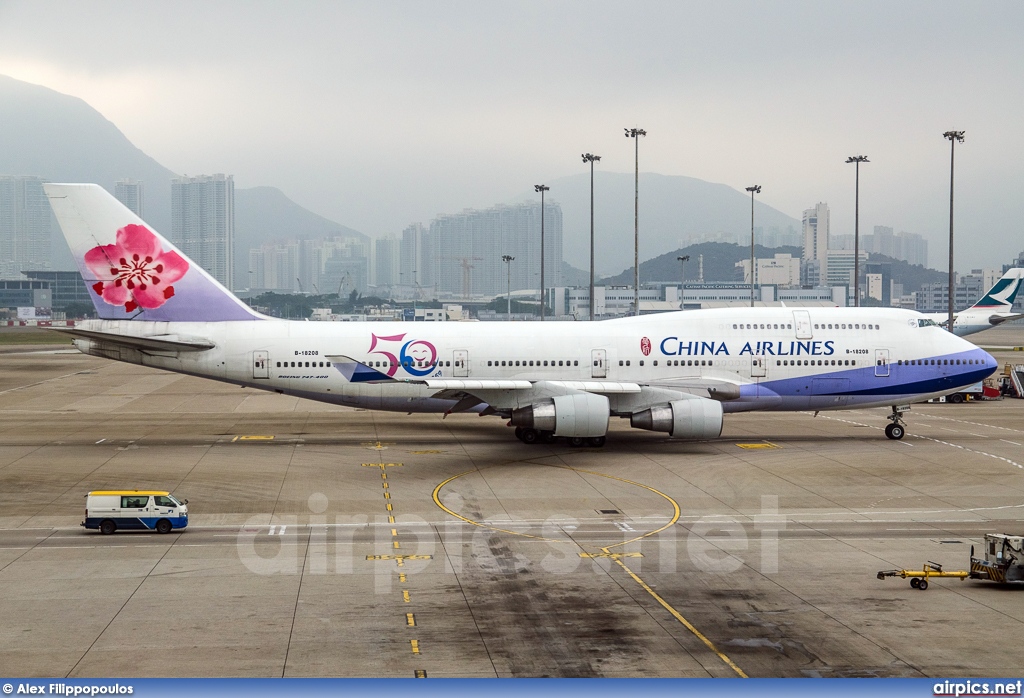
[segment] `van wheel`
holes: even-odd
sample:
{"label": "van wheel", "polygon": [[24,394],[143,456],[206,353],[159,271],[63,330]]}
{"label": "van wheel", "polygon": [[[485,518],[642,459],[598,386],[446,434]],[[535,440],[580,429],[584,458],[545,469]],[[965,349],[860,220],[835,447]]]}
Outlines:
{"label": "van wheel", "polygon": [[116,525],[114,521],[108,519],[101,522],[99,527],[100,533],[104,535],[108,535],[113,534],[116,530]]}
{"label": "van wheel", "polygon": [[157,521],[156,527],[156,531],[161,534],[165,534],[169,533],[172,529],[171,522],[165,519]]}

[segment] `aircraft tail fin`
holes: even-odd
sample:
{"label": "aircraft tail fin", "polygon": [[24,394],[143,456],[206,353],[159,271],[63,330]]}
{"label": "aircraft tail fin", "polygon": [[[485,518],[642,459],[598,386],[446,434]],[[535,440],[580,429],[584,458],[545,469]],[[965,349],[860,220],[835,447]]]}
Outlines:
{"label": "aircraft tail fin", "polygon": [[263,319],[231,293],[205,270],[189,258],[100,186],[95,184],[47,184],[43,185],[56,217],[85,282],[99,317],[104,319],[190,322]]}
{"label": "aircraft tail fin", "polygon": [[971,309],[975,310],[1005,312],[1010,312],[1024,279],[1024,268],[1010,268],[995,284]]}

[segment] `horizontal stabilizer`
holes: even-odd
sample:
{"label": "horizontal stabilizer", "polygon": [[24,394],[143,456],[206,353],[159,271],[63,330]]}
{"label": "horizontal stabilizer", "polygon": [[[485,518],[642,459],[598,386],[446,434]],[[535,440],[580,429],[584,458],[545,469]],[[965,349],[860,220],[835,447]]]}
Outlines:
{"label": "horizontal stabilizer", "polygon": [[397,382],[395,379],[380,371],[350,357],[342,355],[324,357],[332,362],[333,367],[337,368],[350,383],[372,383]]}
{"label": "horizontal stabilizer", "polygon": [[137,336],[73,328],[48,328],[53,331],[95,341],[146,350],[158,351],[189,352],[205,351],[214,348],[215,344],[203,338],[185,337],[178,335]]}

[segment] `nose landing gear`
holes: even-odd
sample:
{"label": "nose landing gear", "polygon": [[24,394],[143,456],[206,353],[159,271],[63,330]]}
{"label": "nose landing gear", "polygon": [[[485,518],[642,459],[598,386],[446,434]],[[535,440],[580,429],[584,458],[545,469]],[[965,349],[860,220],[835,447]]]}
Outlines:
{"label": "nose landing gear", "polygon": [[905,436],[906,430],[906,424],[902,418],[902,414],[910,409],[909,405],[893,405],[892,412],[887,418],[891,423],[885,427],[885,433],[888,438],[894,440],[900,440]]}

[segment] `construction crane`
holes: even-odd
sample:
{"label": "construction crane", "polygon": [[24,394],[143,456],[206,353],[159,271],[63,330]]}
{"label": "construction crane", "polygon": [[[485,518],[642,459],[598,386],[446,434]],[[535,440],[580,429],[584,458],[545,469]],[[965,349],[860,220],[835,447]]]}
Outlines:
{"label": "construction crane", "polygon": [[477,257],[455,256],[441,258],[443,259],[459,261],[462,268],[462,276],[463,298],[467,300],[470,298],[471,284],[471,270],[475,267],[469,262],[474,261],[483,261],[483,258]]}

